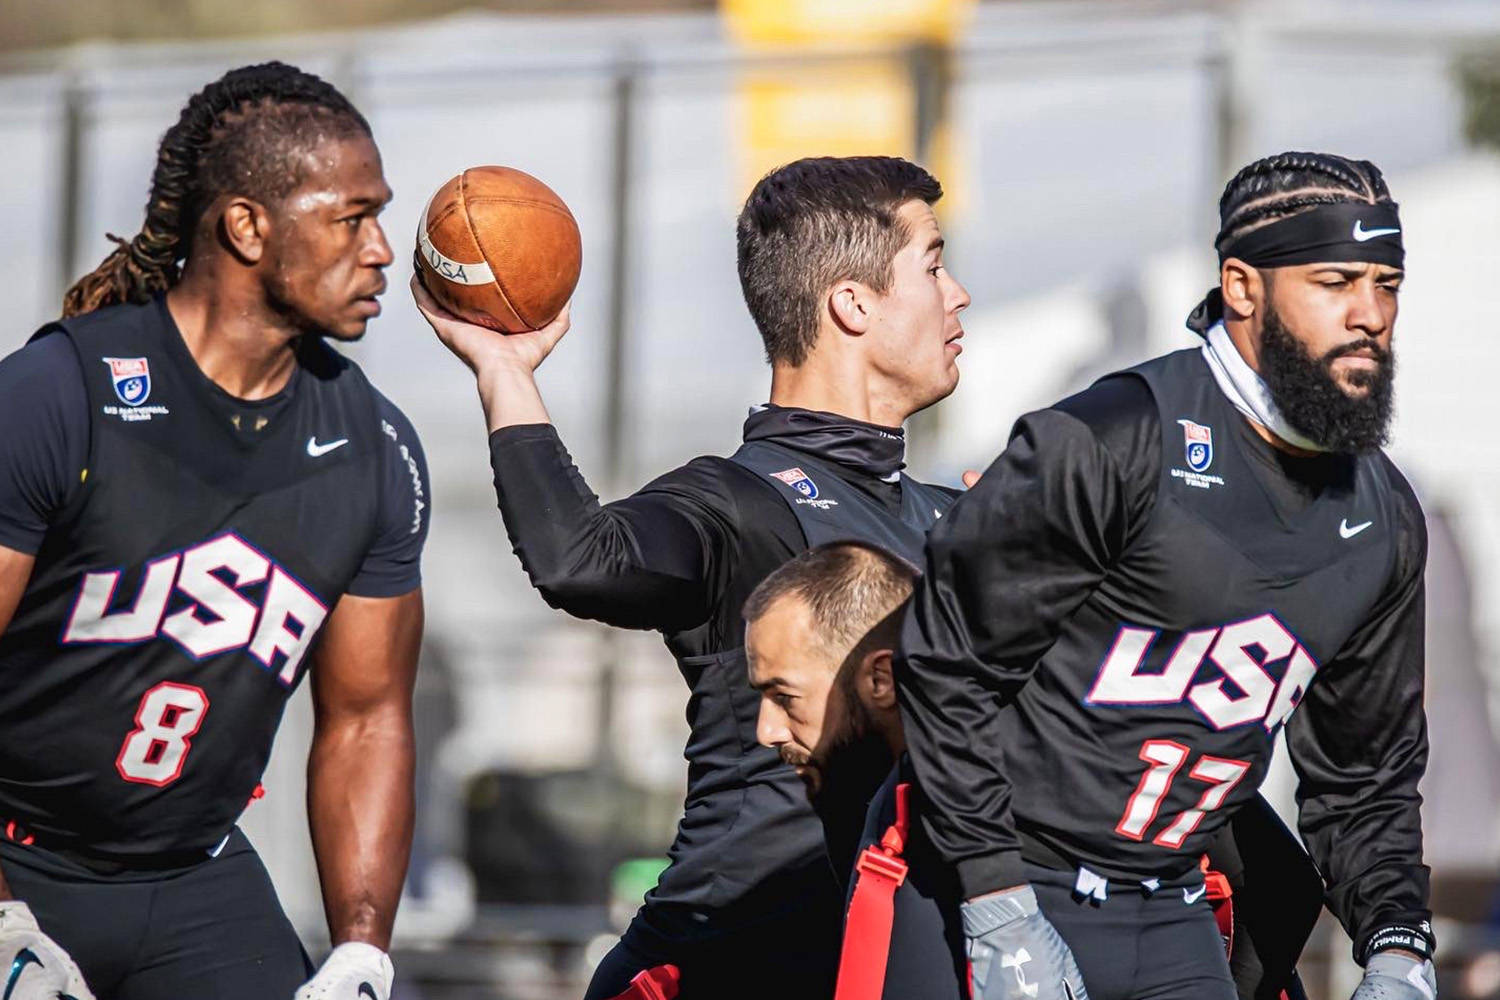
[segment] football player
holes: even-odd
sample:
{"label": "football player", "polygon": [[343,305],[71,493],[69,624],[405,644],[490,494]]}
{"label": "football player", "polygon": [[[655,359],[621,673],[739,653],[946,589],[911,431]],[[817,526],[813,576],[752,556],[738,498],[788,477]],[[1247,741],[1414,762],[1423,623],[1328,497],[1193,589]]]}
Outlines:
{"label": "football player", "polygon": [[[391,196],[367,120],[328,83],[284,64],[236,68],[192,97],[161,141],[143,228],[68,292],[63,315],[0,364],[0,741],[0,973],[6,998],[161,998],[386,1000],[394,971],[386,954],[411,839],[413,746],[410,701],[422,624],[419,560],[430,510],[425,462],[412,426],[330,342],[359,340],[375,315],[392,255],[377,217]],[[308,783],[309,819],[334,951],[316,975],[236,817],[256,793],[287,698],[308,674],[316,713]]]}
{"label": "football player", "polygon": [[[791,769],[754,740],[757,695],[746,683],[741,605],[765,574],[815,543],[857,537],[918,556],[925,531],[951,502],[953,493],[904,476],[904,420],[954,390],[967,294],[943,263],[944,241],[932,208],[942,189],[928,172],[899,158],[808,158],[775,170],[755,185],[738,220],[739,275],[747,304],[762,337],[772,370],[768,404],[755,407],[744,425],[744,442],[730,456],[698,458],[618,502],[601,506],[574,466],[543,404],[533,373],[567,329],[566,315],[539,332],[503,336],[445,315],[414,281],[417,300],[444,342],[475,371],[488,424],[495,485],[510,538],[534,584],[549,603],[575,615],[663,633],[689,689],[688,791],[670,863],[620,942],[597,969],[586,997],[654,996],[680,982],[681,998],[827,1000],[834,981],[842,895],[825,856],[823,831]],[[746,959],[775,952],[775,963]]]}
{"label": "football player", "polygon": [[1432,940],[1417,791],[1428,753],[1422,700],[1424,517],[1408,483],[1382,451],[1391,415],[1393,334],[1404,264],[1400,216],[1380,173],[1370,162],[1293,151],[1253,162],[1229,181],[1220,203],[1220,281],[1190,321],[1205,343],[1146,362],[1018,422],[1006,450],[930,534],[925,569],[905,622],[897,688],[921,806],[915,815],[938,852],[956,868],[975,997],[1041,1000],[1130,998],[1228,1000],[1236,995],[1198,865],[1207,844],[1259,785],[1283,727],[1299,778],[1300,830],[1365,972],[1356,1000],[1433,1000]]}

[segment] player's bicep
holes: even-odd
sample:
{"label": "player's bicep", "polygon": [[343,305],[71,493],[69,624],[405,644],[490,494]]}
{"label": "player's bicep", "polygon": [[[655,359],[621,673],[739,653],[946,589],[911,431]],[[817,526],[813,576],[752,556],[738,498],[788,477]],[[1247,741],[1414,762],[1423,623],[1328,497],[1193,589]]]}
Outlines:
{"label": "player's bicep", "polygon": [[396,597],[371,598],[344,594],[325,623],[319,642],[311,678],[314,704],[318,725],[359,717],[387,710],[408,712],[424,624],[423,596],[420,588]]}
{"label": "player's bicep", "polygon": [[0,545],[0,633],[6,629],[30,578],[34,562],[34,556]]}

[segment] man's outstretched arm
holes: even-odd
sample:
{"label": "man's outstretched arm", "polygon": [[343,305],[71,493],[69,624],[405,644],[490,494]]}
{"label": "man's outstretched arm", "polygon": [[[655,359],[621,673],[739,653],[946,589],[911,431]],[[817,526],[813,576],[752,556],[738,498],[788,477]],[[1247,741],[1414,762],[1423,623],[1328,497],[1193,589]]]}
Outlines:
{"label": "man's outstretched arm", "polygon": [[472,369],[490,433],[491,462],[498,501],[511,543],[534,585],[548,603],[571,614],[623,627],[677,631],[703,623],[713,612],[714,582],[723,577],[736,532],[733,500],[712,468],[697,462],[623,500],[603,506],[578,471],[549,418],[534,373],[569,327],[566,311],[541,331],[505,335],[467,323],[443,311],[414,279],[412,289],[419,308],[447,347]]}

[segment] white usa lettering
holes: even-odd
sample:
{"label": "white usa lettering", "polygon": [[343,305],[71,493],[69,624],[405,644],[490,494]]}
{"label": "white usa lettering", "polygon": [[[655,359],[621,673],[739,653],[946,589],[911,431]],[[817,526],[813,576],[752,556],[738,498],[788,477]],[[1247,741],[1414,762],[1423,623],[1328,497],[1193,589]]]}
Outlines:
{"label": "white usa lettering", "polygon": [[[117,570],[85,573],[61,641],[66,644],[135,643],[163,635],[198,660],[244,647],[269,669],[275,669],[277,655],[283,657],[277,676],[282,685],[290,685],[328,611],[325,605],[288,573],[233,533],[227,533],[181,552],[148,562],[133,604],[110,611],[121,575]],[[264,596],[259,607],[240,592],[244,587],[265,582]],[[190,601],[184,608],[165,615],[173,590]]]}
{"label": "white usa lettering", "polygon": [[[1221,627],[1184,633],[1162,669],[1145,670],[1147,655],[1159,636],[1159,631],[1129,626],[1121,628],[1097,675],[1086,701],[1099,705],[1166,705],[1187,702],[1216,730],[1259,721],[1272,733],[1292,715],[1319,667],[1308,652],[1274,615],[1269,613]],[[1217,666],[1220,675],[1192,684],[1205,661]],[[1279,681],[1265,668],[1279,661],[1287,661]],[[1226,681],[1240,693],[1231,693]]]}

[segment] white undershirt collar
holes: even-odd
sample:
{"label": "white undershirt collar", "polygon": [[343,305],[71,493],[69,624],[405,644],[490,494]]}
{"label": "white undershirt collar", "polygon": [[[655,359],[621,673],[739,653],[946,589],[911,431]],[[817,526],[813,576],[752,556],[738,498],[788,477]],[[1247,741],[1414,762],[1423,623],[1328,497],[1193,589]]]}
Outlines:
{"label": "white undershirt collar", "polygon": [[1207,331],[1202,353],[1219,387],[1239,411],[1250,420],[1268,429],[1279,438],[1296,448],[1322,453],[1329,450],[1292,427],[1273,400],[1270,389],[1260,375],[1251,368],[1232,341],[1221,320]]}

